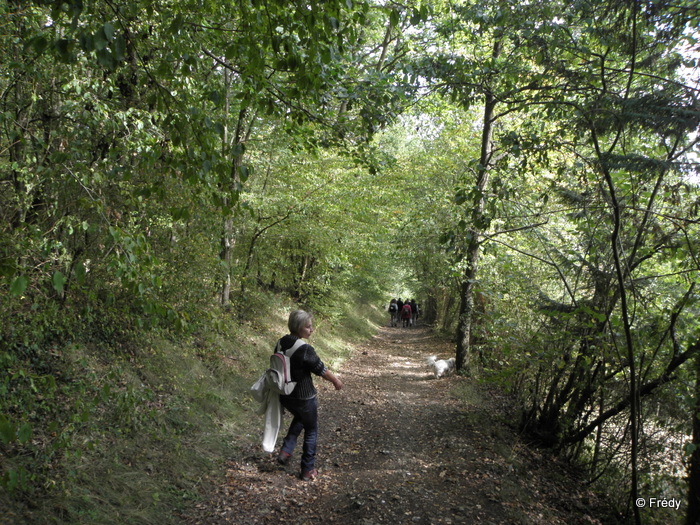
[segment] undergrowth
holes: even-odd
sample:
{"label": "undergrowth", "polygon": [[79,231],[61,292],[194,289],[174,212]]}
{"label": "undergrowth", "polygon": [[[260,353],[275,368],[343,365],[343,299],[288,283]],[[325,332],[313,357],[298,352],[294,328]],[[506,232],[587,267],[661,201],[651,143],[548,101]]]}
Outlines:
{"label": "undergrowth", "polygon": [[[0,508],[0,523],[108,524],[178,524],[202,494],[202,484],[222,475],[226,460],[236,454],[241,443],[262,428],[247,390],[265,366],[274,341],[286,332],[286,317],[292,305],[274,296],[258,299],[253,310],[210,313],[208,321],[187,335],[148,331],[133,332],[129,338],[113,342],[85,339],[25,352],[0,350],[0,387],[3,395],[0,404]],[[371,320],[383,314],[373,307],[359,308],[355,301],[347,300],[329,312],[316,312],[316,331],[312,342],[328,365],[339,368],[353,350],[353,343],[369,338],[376,327]]]}

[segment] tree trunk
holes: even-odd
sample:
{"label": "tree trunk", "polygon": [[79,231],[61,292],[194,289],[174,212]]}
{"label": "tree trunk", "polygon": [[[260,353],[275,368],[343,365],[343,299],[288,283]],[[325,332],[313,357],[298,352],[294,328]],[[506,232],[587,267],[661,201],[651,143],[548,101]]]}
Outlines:
{"label": "tree trunk", "polygon": [[[594,446],[593,459],[591,463],[590,476],[592,480],[596,475],[596,470],[601,462],[601,456],[603,432],[603,425],[599,425],[596,432],[595,442]],[[605,410],[605,389],[600,389],[599,398],[598,413],[599,417]]]}
{"label": "tree trunk", "polygon": [[[474,291],[477,280],[478,268],[480,253],[480,235],[488,227],[484,213],[485,201],[485,190],[488,184],[493,150],[492,138],[496,100],[494,94],[489,91],[485,95],[480,157],[476,183],[473,193],[472,204],[471,225],[468,234],[466,257],[466,265],[462,279],[460,299],[461,299],[457,330],[456,368],[460,370],[469,366],[470,358],[471,335],[474,306]],[[497,59],[500,53],[500,41],[496,40],[491,57]]]}
{"label": "tree trunk", "polygon": [[693,441],[693,445],[694,449],[690,457],[688,473],[688,501],[686,519],[685,525],[700,525],[700,355],[695,356],[695,371],[696,375],[695,396],[695,406],[692,417]]}
{"label": "tree trunk", "polygon": [[[623,264],[620,245],[621,225],[621,208],[611,174],[607,167],[602,167],[603,175],[608,188],[613,216],[613,228],[610,239],[610,244],[613,256],[620,294],[620,307],[622,316],[628,366],[628,370],[630,409],[630,439],[631,501],[636,502],[638,495],[638,483],[639,415],[641,406],[635,357],[635,347],[631,327],[630,315],[627,301],[626,274]],[[633,512],[636,525],[641,523],[639,507],[633,503]],[[603,157],[596,136],[594,140],[599,159]]]}
{"label": "tree trunk", "polygon": [[[230,185],[226,192],[225,207],[232,207],[240,191],[241,183],[241,171],[244,149],[244,124],[247,112],[244,107],[239,111],[235,134],[232,139],[232,152]],[[220,257],[225,271],[221,287],[220,302],[221,306],[228,306],[230,302],[232,261],[232,255],[236,242],[233,219],[230,210],[225,212],[227,215],[224,220],[222,232]],[[225,130],[224,137],[224,147],[227,147],[229,131]],[[227,114],[228,112],[228,101],[227,103]]]}
{"label": "tree trunk", "polygon": [[228,217],[224,219],[221,243],[221,249],[220,258],[225,269],[225,273],[223,277],[220,294],[220,304],[223,306],[228,306],[230,302],[232,254],[235,243],[235,238],[233,232],[233,222],[232,218]]}

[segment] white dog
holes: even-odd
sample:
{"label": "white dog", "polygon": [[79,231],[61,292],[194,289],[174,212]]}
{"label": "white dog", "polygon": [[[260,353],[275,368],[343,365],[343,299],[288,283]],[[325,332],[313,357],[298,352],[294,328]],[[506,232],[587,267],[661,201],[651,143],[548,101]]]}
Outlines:
{"label": "white dog", "polygon": [[439,359],[438,361],[437,356],[431,356],[426,359],[426,362],[433,371],[436,378],[440,378],[445,375],[452,373],[455,369],[455,358],[450,358],[446,360]]}

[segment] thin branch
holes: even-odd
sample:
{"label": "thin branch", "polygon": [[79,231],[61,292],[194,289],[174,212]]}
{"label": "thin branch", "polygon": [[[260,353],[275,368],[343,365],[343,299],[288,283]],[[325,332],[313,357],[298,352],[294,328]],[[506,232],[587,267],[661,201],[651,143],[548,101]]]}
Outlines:
{"label": "thin branch", "polygon": [[484,241],[479,241],[482,243],[487,240],[492,240],[498,235],[506,234],[521,231],[532,229],[548,224],[549,221],[543,221],[543,222],[532,224],[506,230],[502,230],[495,232],[491,234],[486,234],[482,233],[481,235],[484,239]]}

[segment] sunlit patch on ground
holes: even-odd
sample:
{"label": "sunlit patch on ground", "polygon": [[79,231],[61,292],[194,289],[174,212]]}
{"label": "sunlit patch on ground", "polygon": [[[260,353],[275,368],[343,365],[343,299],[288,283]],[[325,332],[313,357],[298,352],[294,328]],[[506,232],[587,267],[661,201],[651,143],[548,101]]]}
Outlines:
{"label": "sunlit patch on ground", "polygon": [[187,519],[189,524],[347,523],[352,524],[526,524],[573,525],[599,523],[590,514],[594,499],[576,483],[567,486],[565,477],[554,463],[521,444],[508,421],[505,398],[483,390],[466,378],[455,375],[436,380],[424,361],[430,354],[448,358],[451,345],[434,337],[427,328],[404,330],[387,328],[356,352],[340,372],[346,387],[338,393],[324,382],[318,382],[320,401],[320,433],[317,464],[321,476],[313,482],[299,481],[299,450],[286,468],[277,464],[275,454],[264,454],[256,441],[247,443],[240,457],[232,460],[225,485],[218,488],[210,501],[200,507],[201,515]]}

